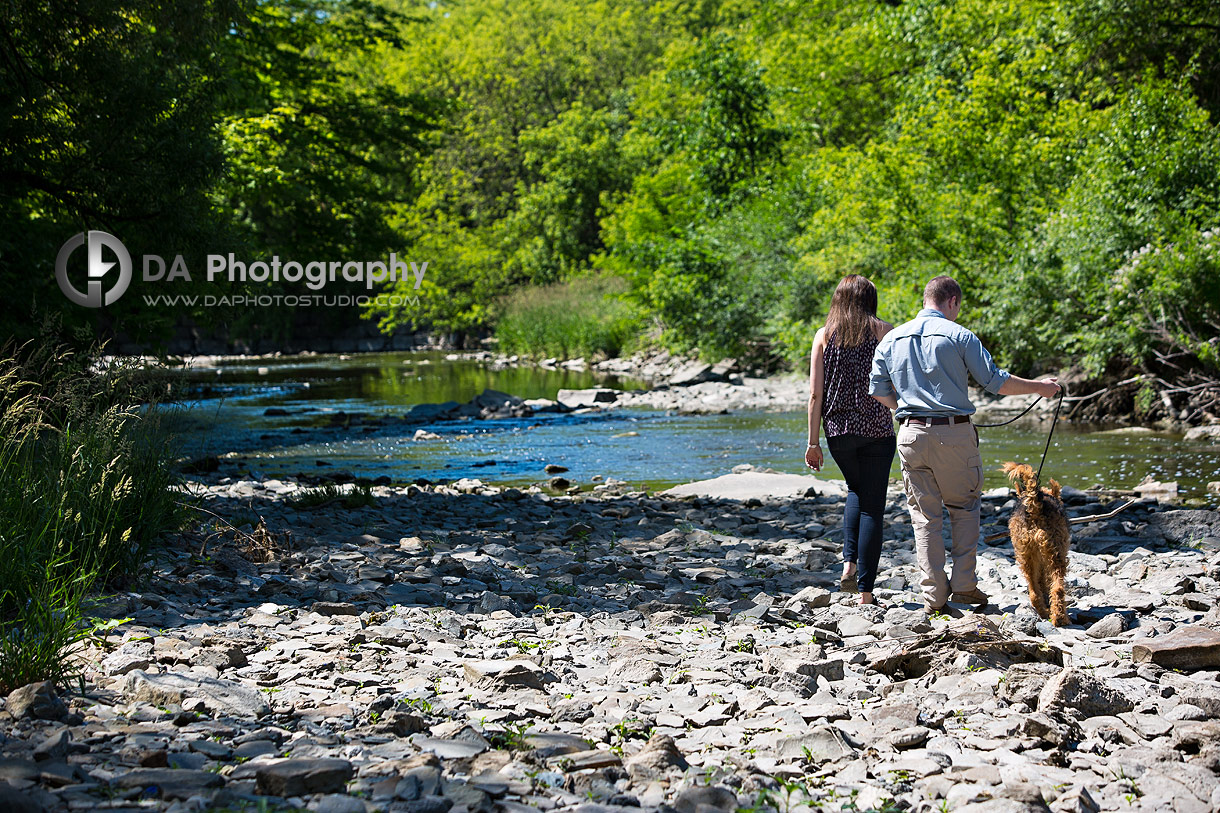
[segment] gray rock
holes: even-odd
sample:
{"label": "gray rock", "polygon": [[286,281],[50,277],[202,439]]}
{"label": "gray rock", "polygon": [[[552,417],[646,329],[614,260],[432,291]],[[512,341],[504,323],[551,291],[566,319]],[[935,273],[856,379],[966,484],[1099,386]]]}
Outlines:
{"label": "gray rock", "polygon": [[148,669],[153,661],[154,643],[146,640],[139,641],[133,640],[125,643],[104,658],[101,665],[103,673],[110,676],[121,676],[136,669]]}
{"label": "gray rock", "polygon": [[850,615],[839,620],[838,627],[839,634],[845,637],[850,637],[868,635],[875,625],[873,621],[860,615]]}
{"label": "gray rock", "polygon": [[1060,672],[1061,668],[1052,664],[1033,662],[1013,664],[1005,673],[1003,681],[997,686],[997,696],[1014,703],[1022,703],[1031,708],[1037,707],[1039,695],[1049,679]]}
{"label": "gray rock", "polygon": [[1120,613],[1111,613],[1094,623],[1086,630],[1086,634],[1095,639],[1113,638],[1126,630],[1126,620]]}
{"label": "gray rock", "polygon": [[637,781],[659,778],[671,769],[686,770],[689,766],[685,758],[678,749],[672,737],[665,734],[653,734],[643,749],[625,760],[624,766],[630,776]]}
{"label": "gray rock", "polygon": [[610,750],[600,749],[592,749],[560,756],[551,759],[552,763],[564,766],[565,770],[574,771],[589,769],[598,769],[617,766],[621,765],[621,759]]}
{"label": "gray rock", "polygon": [[715,377],[713,373],[713,365],[695,361],[689,362],[678,369],[669,379],[669,385],[682,387],[689,386],[711,380]]}
{"label": "gray rock", "polygon": [[162,798],[183,800],[198,795],[205,790],[223,787],[225,780],[219,774],[197,770],[178,770],[167,768],[139,768],[121,775],[112,780],[111,785],[120,789],[139,788]]}
{"label": "gray rock", "polygon": [[317,813],[367,813],[368,805],[362,800],[355,797],[339,794],[330,794],[321,797],[311,802],[308,809]]}
{"label": "gray rock", "polygon": [[1051,805],[1051,810],[1055,813],[1099,813],[1100,807],[1086,786],[1074,786],[1067,790],[1055,799]]}
{"label": "gray rock", "polygon": [[1165,715],[1166,719],[1173,721],[1200,721],[1209,719],[1209,715],[1205,710],[1194,704],[1183,702],[1169,710]]}
{"label": "gray rock", "polygon": [[34,749],[34,757],[36,761],[56,760],[66,758],[73,750],[70,728],[63,728],[46,736]]}
{"label": "gray rock", "polygon": [[706,813],[707,809],[723,811],[735,811],[739,805],[738,799],[735,793],[727,787],[702,785],[689,787],[680,792],[672,803],[672,807],[681,813]]}
{"label": "gray rock", "polygon": [[48,809],[38,798],[34,792],[21,791],[4,782],[0,782],[0,809],[6,813],[43,813]]}
{"label": "gray rock", "polygon": [[149,674],[141,670],[135,670],[126,676],[122,685],[123,693],[133,699],[146,701],[157,705],[172,704],[182,705],[189,700],[196,700],[213,713],[241,718],[256,718],[269,713],[270,708],[266,700],[260,692],[240,684],[220,679],[175,673]]}
{"label": "gray rock", "polygon": [[841,731],[831,726],[817,726],[804,734],[783,739],[779,743],[779,752],[781,757],[790,758],[805,758],[817,763],[836,760],[854,755],[855,751]]}
{"label": "gray rock", "polygon": [[1220,717],[1220,686],[1213,681],[1199,681],[1171,672],[1166,672],[1162,677],[1162,684],[1171,687],[1179,700],[1183,703],[1194,705],[1213,717]]}
{"label": "gray rock", "polygon": [[360,610],[354,605],[349,603],[341,602],[317,601],[310,607],[311,611],[326,617],[343,616],[360,616]]}
{"label": "gray rock", "polygon": [[36,781],[40,773],[40,768],[35,762],[21,759],[7,758],[0,757],[0,782],[5,782],[17,785],[22,785],[26,783]]}
{"label": "gray rock", "polygon": [[919,747],[927,741],[931,733],[929,728],[922,726],[914,726],[891,733],[888,738],[890,744],[896,749],[901,750]]}
{"label": "gray rock", "polygon": [[606,675],[608,681],[625,683],[631,685],[647,685],[660,682],[663,678],[662,672],[656,663],[645,659],[618,659],[609,665]]}
{"label": "gray rock", "polygon": [[68,709],[58,697],[53,682],[45,681],[23,686],[10,693],[7,697],[5,709],[14,719],[36,719],[58,721],[68,717]]}
{"label": "gray rock", "polygon": [[480,743],[463,740],[434,738],[423,738],[416,742],[417,747],[422,751],[434,754],[444,759],[461,759],[475,756],[485,751],[491,746],[487,742]]}
{"label": "gray rock", "polygon": [[1203,537],[1212,536],[1220,536],[1220,511],[1210,510],[1171,510],[1152,513],[1148,518],[1146,532],[1170,542],[1182,544],[1188,544]]}
{"label": "gray rock", "polygon": [[1220,632],[1201,626],[1178,628],[1166,635],[1142,641],[1132,646],[1132,662],[1137,663],[1153,663],[1164,668],[1190,670],[1220,667]]}
{"label": "gray rock", "polygon": [[1070,711],[1087,718],[1102,715],[1115,715],[1133,710],[1134,704],[1126,694],[1112,687],[1085,670],[1068,667],[1048,680],[1039,695],[1037,709],[1045,713],[1061,713]]}
{"label": "gray rock", "polygon": [[490,591],[484,591],[481,597],[479,607],[481,612],[488,615],[497,611],[509,611],[516,615],[519,611],[517,604],[513,599]]}
{"label": "gray rock", "polygon": [[443,797],[433,796],[426,796],[421,798],[407,802],[405,808],[405,813],[447,813],[453,805],[452,801]]}
{"label": "gray rock", "polygon": [[808,608],[815,609],[829,607],[832,601],[832,595],[829,590],[814,586],[810,586],[802,589],[786,603],[787,608],[795,608],[803,605]]}
{"label": "gray rock", "polygon": [[355,774],[352,764],[346,760],[333,758],[316,759],[288,759],[258,766],[256,770],[256,784],[260,793],[286,797],[322,793],[336,793],[345,790],[347,781]]}
{"label": "gray rock", "polygon": [[468,661],[463,663],[463,669],[468,680],[474,685],[490,690],[502,690],[509,687],[522,687],[540,690],[544,688],[544,679],[540,669],[531,661],[515,659],[511,660]]}
{"label": "gray rock", "polygon": [[576,409],[602,405],[612,403],[617,400],[619,393],[615,390],[604,388],[594,388],[590,389],[560,389],[555,399],[563,406],[570,409]]}
{"label": "gray rock", "polygon": [[168,767],[176,769],[203,770],[208,762],[208,758],[204,754],[186,751],[176,751],[167,754],[167,763]]}

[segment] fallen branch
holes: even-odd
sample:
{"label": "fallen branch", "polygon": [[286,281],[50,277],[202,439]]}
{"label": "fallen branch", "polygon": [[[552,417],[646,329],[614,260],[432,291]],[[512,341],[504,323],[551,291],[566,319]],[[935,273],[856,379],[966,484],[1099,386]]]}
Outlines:
{"label": "fallen branch", "polygon": [[[1129,500],[1125,503],[1112,511],[1103,514],[1072,518],[1069,519],[1069,524],[1080,524],[1093,522],[1112,518],[1124,510],[1141,501],[1139,498]],[[984,537],[984,543],[988,543],[1009,536],[1009,531],[1004,531]]]}

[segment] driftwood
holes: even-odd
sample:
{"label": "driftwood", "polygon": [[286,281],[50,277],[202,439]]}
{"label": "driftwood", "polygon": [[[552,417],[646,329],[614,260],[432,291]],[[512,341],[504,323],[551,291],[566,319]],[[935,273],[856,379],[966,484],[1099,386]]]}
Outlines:
{"label": "driftwood", "polygon": [[[1088,523],[1112,518],[1124,510],[1140,502],[1140,499],[1132,499],[1112,511],[1103,514],[1072,518],[1069,519],[1069,524],[1077,524]],[[1003,531],[984,537],[984,543],[988,543],[1009,536],[1009,531]]]}
{"label": "driftwood", "polygon": [[910,679],[922,677],[932,672],[939,674],[960,671],[952,665],[963,653],[974,656],[991,668],[1005,670],[1015,663],[1040,662],[1063,666],[1063,652],[1042,639],[1006,637],[989,618],[975,614],[952,622],[947,628],[921,636],[895,654],[884,656],[868,664],[868,668],[899,679]]}

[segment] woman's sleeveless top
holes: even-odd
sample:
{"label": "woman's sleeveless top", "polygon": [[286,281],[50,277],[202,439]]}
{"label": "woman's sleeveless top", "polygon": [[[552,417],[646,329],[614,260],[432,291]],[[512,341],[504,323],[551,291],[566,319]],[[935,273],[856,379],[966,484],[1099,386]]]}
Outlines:
{"label": "woman's sleeveless top", "polygon": [[824,387],[823,418],[826,437],[848,434],[879,438],[894,435],[892,412],[868,394],[869,382],[874,352],[879,340],[871,332],[864,341],[857,347],[842,347],[832,336],[828,339],[824,355]]}

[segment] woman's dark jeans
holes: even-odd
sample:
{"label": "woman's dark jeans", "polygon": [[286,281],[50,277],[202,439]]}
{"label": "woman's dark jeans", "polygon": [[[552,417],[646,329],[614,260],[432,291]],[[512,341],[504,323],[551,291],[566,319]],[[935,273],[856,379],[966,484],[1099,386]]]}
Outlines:
{"label": "woman's dark jeans", "polygon": [[858,563],[858,584],[860,592],[873,592],[881,550],[885,503],[890,470],[896,450],[896,437],[876,438],[847,434],[826,438],[828,450],[844,475],[849,490],[844,511],[844,561]]}

